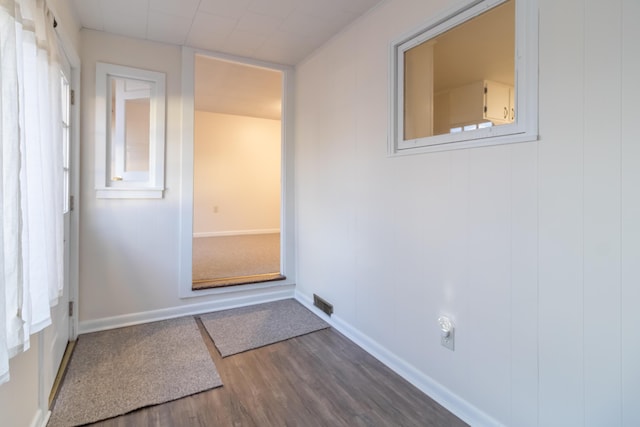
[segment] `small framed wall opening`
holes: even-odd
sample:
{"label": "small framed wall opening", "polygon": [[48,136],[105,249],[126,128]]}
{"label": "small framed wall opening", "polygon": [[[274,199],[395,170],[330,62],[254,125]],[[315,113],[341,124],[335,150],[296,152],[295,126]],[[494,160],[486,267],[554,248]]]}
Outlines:
{"label": "small framed wall opening", "polygon": [[476,0],[436,18],[417,30],[394,41],[391,46],[391,91],[389,151],[392,155],[433,151],[535,140],[537,135],[537,6],[534,0]]}
{"label": "small framed wall opening", "polygon": [[165,116],[166,103],[165,94],[166,77],[164,73],[98,62],[96,66],[96,172],[95,180],[96,198],[162,198],[164,190]]}

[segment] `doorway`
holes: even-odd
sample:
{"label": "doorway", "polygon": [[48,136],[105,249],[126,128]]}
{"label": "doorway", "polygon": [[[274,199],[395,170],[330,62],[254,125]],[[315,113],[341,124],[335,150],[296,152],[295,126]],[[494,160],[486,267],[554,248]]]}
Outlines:
{"label": "doorway", "polygon": [[282,130],[282,71],[203,55],[195,55],[194,69],[193,206],[192,261],[192,290],[198,290],[272,281],[285,279],[281,266],[281,248]]}

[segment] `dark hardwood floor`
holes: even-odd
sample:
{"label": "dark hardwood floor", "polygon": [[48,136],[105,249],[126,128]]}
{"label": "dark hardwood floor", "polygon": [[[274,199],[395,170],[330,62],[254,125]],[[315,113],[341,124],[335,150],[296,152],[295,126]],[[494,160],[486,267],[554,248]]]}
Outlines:
{"label": "dark hardwood floor", "polygon": [[96,426],[261,426],[439,426],[466,426],[463,422],[397,375],[334,329],[328,329],[222,359],[198,320],[199,325],[225,386],[171,402],[139,410],[129,414],[94,424]]}

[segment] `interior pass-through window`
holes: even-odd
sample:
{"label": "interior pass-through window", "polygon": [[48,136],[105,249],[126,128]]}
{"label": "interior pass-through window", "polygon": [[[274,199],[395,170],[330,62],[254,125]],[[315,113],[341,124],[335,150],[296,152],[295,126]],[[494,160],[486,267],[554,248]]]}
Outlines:
{"label": "interior pass-through window", "polygon": [[435,20],[410,36],[399,39],[392,44],[392,89],[390,154],[401,154],[533,140],[537,138],[537,33],[536,7],[533,0],[482,0],[471,2],[464,7]]}

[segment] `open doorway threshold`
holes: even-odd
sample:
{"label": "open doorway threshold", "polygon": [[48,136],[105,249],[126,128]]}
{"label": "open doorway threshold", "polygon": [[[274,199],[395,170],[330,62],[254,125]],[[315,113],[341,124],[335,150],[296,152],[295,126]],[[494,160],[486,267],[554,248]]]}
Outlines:
{"label": "open doorway threshold", "polygon": [[283,280],[287,278],[279,273],[268,273],[264,274],[260,274],[244,276],[240,276],[221,278],[212,279],[194,280],[192,284],[192,289],[197,290],[238,285],[258,283]]}

